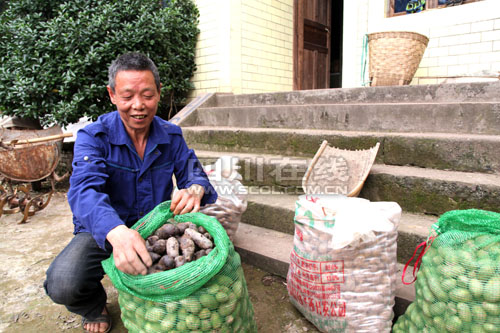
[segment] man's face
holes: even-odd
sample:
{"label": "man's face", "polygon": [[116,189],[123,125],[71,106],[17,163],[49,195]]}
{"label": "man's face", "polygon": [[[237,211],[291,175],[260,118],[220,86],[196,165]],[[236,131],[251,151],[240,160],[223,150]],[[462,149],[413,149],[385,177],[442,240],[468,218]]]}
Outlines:
{"label": "man's face", "polygon": [[116,74],[115,81],[115,89],[114,93],[109,85],[107,89],[112,103],[116,106],[122,120],[128,132],[137,132],[148,131],[151,123],[157,111],[158,103],[160,100],[160,93],[157,89],[152,71],[125,70],[127,71],[120,71]]}

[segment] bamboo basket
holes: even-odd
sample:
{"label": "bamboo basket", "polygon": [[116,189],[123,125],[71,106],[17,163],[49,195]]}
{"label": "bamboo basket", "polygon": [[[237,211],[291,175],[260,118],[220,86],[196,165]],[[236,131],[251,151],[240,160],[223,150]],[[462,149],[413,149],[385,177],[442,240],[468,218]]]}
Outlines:
{"label": "bamboo basket", "polygon": [[369,58],[369,74],[371,86],[408,85],[411,81],[419,65],[429,41],[428,37],[415,32],[395,31],[368,34]]}
{"label": "bamboo basket", "polygon": [[364,150],[347,150],[329,146],[325,139],[316,153],[307,170],[302,180],[302,186],[306,194],[339,194],[354,197],[358,196],[371,169],[375,160],[380,144],[378,142],[374,147]]}

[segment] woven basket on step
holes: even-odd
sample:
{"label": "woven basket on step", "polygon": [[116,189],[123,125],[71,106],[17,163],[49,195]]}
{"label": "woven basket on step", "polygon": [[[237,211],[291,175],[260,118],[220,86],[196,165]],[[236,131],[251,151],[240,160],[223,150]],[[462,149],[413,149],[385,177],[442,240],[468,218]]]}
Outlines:
{"label": "woven basket on step", "polygon": [[302,186],[306,194],[340,194],[352,197],[358,196],[369,174],[376,157],[380,144],[377,142],[375,146],[371,148],[363,150],[347,150],[329,146],[325,139],[320,146],[309,166],[302,180]]}
{"label": "woven basket on step", "polygon": [[429,40],[426,36],[414,32],[394,31],[392,32],[383,32],[368,34],[369,58],[369,75],[372,86],[403,85],[407,85],[411,82],[423,56]]}

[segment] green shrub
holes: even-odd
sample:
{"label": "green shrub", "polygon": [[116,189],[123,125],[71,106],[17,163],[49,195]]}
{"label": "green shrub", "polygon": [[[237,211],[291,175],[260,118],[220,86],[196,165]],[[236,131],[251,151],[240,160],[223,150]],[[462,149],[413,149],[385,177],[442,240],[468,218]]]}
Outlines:
{"label": "green shrub", "polygon": [[181,102],[192,87],[190,79],[196,68],[194,61],[195,48],[198,32],[198,11],[192,0],[121,0],[117,1],[101,0],[18,0],[7,2],[6,8],[0,15],[0,112],[4,115],[16,116],[24,118],[39,119],[42,125],[56,123],[62,126],[76,122],[83,115],[95,120],[99,115],[114,110],[106,91],[108,65],[120,54],[130,51],[138,51],[147,54],[158,66],[163,86],[159,115],[166,118],[171,105]]}

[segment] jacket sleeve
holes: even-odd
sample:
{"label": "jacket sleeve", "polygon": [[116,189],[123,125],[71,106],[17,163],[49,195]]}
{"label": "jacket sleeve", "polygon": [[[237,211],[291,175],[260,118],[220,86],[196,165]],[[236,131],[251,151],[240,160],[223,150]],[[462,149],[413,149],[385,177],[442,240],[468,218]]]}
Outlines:
{"label": "jacket sleeve", "polygon": [[100,247],[105,250],[106,237],[109,231],[119,225],[125,224],[111,205],[109,195],[104,191],[107,177],[106,165],[104,156],[105,152],[104,148],[95,137],[84,130],[79,130],[74,148],[74,156],[72,166],[73,170],[70,180],[70,188],[68,192],[68,201],[74,216],[74,222],[76,227],[90,232]]}
{"label": "jacket sleeve", "polygon": [[207,204],[214,203],[217,199],[217,193],[210,183],[204,170],[193,150],[188,148],[186,143],[182,136],[182,135],[175,136],[175,153],[174,172],[176,179],[178,188],[181,189],[189,188],[192,184],[197,184],[203,187],[205,192],[200,204],[202,206]]}

